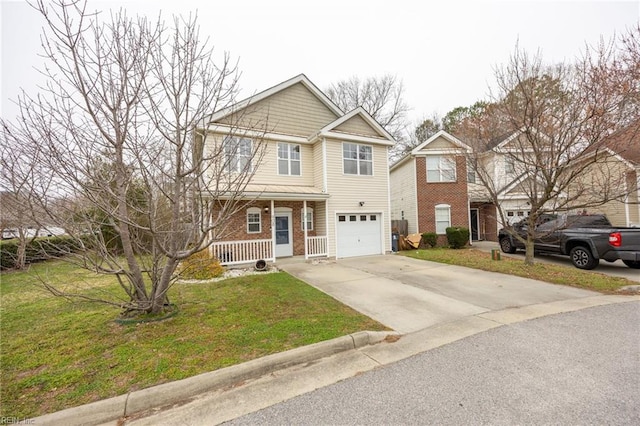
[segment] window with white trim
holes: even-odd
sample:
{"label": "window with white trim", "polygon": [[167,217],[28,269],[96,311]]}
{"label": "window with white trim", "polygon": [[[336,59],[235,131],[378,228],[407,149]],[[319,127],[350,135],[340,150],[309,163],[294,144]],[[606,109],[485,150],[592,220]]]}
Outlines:
{"label": "window with white trim", "polygon": [[243,138],[228,136],[224,138],[224,149],[226,162],[228,171],[237,173],[250,172],[252,168],[251,160],[252,158],[252,140],[247,138]]}
{"label": "window with white trim", "polygon": [[251,208],[247,209],[247,233],[261,233],[261,209],[256,207]]}
{"label": "window with white trim", "polygon": [[372,147],[367,145],[363,145],[348,143],[343,143],[343,170],[344,174],[363,175],[373,175],[373,168]]}
{"label": "window with white trim", "polygon": [[515,162],[514,158],[510,157],[505,157],[504,161],[505,171],[506,174],[511,174],[515,172]]}
{"label": "window with white trim", "polygon": [[427,156],[426,165],[427,182],[456,182],[456,162],[454,157],[442,156]]}
{"label": "window with white trim", "polygon": [[278,169],[278,175],[284,175],[301,176],[301,146],[296,144],[282,143],[277,143]]}
{"label": "window with white trim", "polygon": [[[306,221],[307,231],[312,231],[313,229],[313,209],[311,208],[307,208],[307,216]],[[304,209],[302,209],[301,212],[301,227],[304,232],[304,222],[305,224],[304,215]]]}
{"label": "window with white trim", "polygon": [[451,226],[450,205],[444,204],[439,204],[435,206],[435,216],[436,234],[446,234],[446,228]]}

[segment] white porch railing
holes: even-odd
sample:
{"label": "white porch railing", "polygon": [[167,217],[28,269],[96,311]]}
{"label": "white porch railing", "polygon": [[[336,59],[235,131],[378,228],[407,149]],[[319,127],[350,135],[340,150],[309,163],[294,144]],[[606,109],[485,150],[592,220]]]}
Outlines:
{"label": "white porch railing", "polygon": [[327,236],[309,236],[306,241],[307,257],[312,257],[327,256],[328,252],[328,240]]}
{"label": "white porch railing", "polygon": [[272,239],[264,239],[262,240],[254,240],[234,241],[216,242],[211,245],[211,251],[213,256],[219,259],[222,265],[230,265],[254,262],[258,260],[274,261],[272,250]]}

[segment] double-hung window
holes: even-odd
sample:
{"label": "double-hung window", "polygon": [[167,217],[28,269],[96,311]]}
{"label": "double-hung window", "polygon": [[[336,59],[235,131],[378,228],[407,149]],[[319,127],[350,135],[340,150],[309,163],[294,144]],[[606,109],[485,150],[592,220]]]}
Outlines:
{"label": "double-hung window", "polygon": [[446,228],[451,226],[450,205],[444,204],[439,204],[435,206],[435,214],[436,234],[446,234]]}
{"label": "double-hung window", "polygon": [[255,207],[247,209],[247,233],[261,233],[261,209]]}
{"label": "double-hung window", "polygon": [[343,143],[343,170],[345,174],[362,175],[373,175],[373,166],[372,147],[367,145],[363,145],[348,143]]}
{"label": "double-hung window", "polygon": [[303,229],[304,231],[304,225],[306,222],[307,230],[308,231],[312,231],[313,229],[313,209],[311,208],[307,208],[307,212],[306,221],[304,219],[304,209],[302,209],[301,214],[302,231]]}
{"label": "double-hung window", "polygon": [[510,157],[505,157],[504,161],[505,169],[505,173],[507,174],[511,174],[515,172],[515,162],[514,158]]}
{"label": "double-hung window", "polygon": [[285,143],[278,143],[277,147],[278,159],[278,175],[286,175],[301,176],[301,145]]}
{"label": "double-hung window", "polygon": [[427,175],[427,182],[456,182],[456,163],[454,157],[440,156],[428,156],[426,161]]}
{"label": "double-hung window", "polygon": [[224,139],[224,149],[226,162],[228,171],[231,172],[242,173],[251,171],[252,147],[252,140],[247,138],[233,137],[229,136]]}

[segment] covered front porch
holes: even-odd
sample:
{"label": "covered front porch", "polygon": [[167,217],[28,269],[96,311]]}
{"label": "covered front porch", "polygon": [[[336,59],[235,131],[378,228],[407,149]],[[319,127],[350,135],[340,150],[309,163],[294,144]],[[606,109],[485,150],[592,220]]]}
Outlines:
{"label": "covered front porch", "polygon": [[275,262],[279,259],[298,256],[308,259],[328,256],[329,248],[327,233],[327,196],[323,194],[263,194],[255,199],[247,202],[246,207],[231,219],[228,235],[223,239],[213,242],[210,247],[212,255],[219,259],[222,265],[235,265],[251,263],[261,260]]}

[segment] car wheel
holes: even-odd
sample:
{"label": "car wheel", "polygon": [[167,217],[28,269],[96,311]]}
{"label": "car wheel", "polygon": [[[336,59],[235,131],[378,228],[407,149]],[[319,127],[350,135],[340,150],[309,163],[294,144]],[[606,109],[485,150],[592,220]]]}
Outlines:
{"label": "car wheel", "polygon": [[516,249],[511,242],[509,238],[502,238],[504,239],[500,240],[500,244],[501,250],[505,253],[511,253],[511,254],[516,252]]}
{"label": "car wheel", "polygon": [[590,270],[595,268],[599,264],[599,260],[594,257],[591,252],[587,247],[581,246],[577,246],[570,250],[570,258],[574,266],[580,269]]}
{"label": "car wheel", "polygon": [[636,269],[640,269],[640,261],[623,260],[623,263],[630,268]]}

